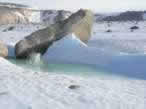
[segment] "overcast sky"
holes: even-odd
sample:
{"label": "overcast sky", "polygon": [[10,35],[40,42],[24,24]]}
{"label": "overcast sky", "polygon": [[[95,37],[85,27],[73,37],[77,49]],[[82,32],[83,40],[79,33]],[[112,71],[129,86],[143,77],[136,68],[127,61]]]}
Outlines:
{"label": "overcast sky", "polygon": [[23,4],[30,5],[37,8],[48,9],[61,9],[76,10],[82,8],[86,8],[91,9],[95,11],[102,12],[110,12],[110,11],[114,12],[118,11],[133,10],[146,10],[146,0],[0,0],[0,2],[11,2],[15,3],[15,2]]}

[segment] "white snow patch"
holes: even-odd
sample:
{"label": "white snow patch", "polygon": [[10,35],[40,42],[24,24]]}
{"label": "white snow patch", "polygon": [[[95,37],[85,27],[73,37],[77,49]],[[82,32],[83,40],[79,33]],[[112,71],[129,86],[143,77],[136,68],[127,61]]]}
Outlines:
{"label": "white snow patch", "polygon": [[32,12],[32,14],[29,18],[29,21],[33,23],[40,23],[41,21],[41,17],[40,13],[42,12],[37,11],[39,12]]}
{"label": "white snow patch", "polygon": [[29,107],[25,105],[16,98],[13,96],[9,94],[3,93],[1,94],[0,92],[0,108],[3,109],[21,109],[19,108],[24,109],[29,109]]}
{"label": "white snow patch", "polygon": [[[0,84],[1,82],[0,88],[0,92],[6,92],[9,94],[7,95],[0,95],[0,107],[5,107],[2,109],[19,109],[17,108],[13,108],[13,106],[19,107],[23,109],[59,109],[115,109],[119,108],[124,109],[145,109],[144,104],[145,100],[145,90],[146,82],[141,80],[131,80],[107,77],[80,77],[76,76],[58,75],[51,75],[48,73],[34,73],[29,71],[25,69],[25,70],[18,67],[9,63],[9,62],[2,58],[0,58]],[[72,90],[68,88],[71,85],[78,85],[81,87],[78,89]],[[7,106],[4,104],[7,103]],[[8,100],[8,102],[5,101]],[[29,108],[24,108],[27,107]]]}

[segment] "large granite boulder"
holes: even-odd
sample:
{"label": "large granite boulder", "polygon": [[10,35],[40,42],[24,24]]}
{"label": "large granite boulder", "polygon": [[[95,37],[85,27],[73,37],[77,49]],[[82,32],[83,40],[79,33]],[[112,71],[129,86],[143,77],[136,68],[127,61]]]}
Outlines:
{"label": "large granite boulder", "polygon": [[5,44],[0,41],[0,57],[7,57],[8,55],[8,50],[6,46],[4,45]]}
{"label": "large granite boulder", "polygon": [[83,14],[80,16],[85,16],[83,17],[82,18],[79,22],[74,25],[73,23],[72,28],[72,32],[75,33],[76,36],[80,38],[80,40],[81,40],[86,43],[87,43],[91,36],[91,34],[93,23],[94,17],[92,16],[94,16],[92,12],[88,10],[85,10],[85,12],[80,14]]}
{"label": "large granite boulder", "polygon": [[78,37],[84,42],[87,42],[91,35],[91,31],[93,22],[93,15],[91,11],[87,10],[79,10],[79,11],[71,15],[69,18],[51,25],[48,27],[44,29],[39,30],[31,34],[24,39],[18,42],[15,47],[15,53],[17,58],[25,58],[29,56],[30,54],[35,52],[43,54],[45,53],[48,47],[52,45],[54,41],[60,40],[60,39],[68,34],[73,33]]}

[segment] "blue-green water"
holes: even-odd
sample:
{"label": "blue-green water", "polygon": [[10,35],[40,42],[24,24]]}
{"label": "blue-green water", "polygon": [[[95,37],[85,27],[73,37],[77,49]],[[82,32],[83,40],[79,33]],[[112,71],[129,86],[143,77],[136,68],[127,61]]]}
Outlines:
{"label": "blue-green water", "polygon": [[36,63],[33,62],[29,60],[22,60],[11,58],[7,59],[12,63],[16,65],[25,69],[27,69],[37,72],[47,72],[57,74],[55,73],[60,74],[76,75],[92,76],[95,75],[103,75],[104,73],[100,71],[98,71],[96,67],[91,65],[79,64],[70,64],[60,63],[50,64],[42,62]]}
{"label": "blue-green water", "polygon": [[34,56],[29,60],[20,60],[12,58],[7,59],[12,63],[25,69],[34,70],[32,71],[39,72],[44,72],[62,74],[75,75],[94,76],[115,76],[121,78],[134,78],[146,80],[146,67],[145,69],[146,62],[146,58],[145,54],[144,56],[113,56],[107,63],[103,64],[92,65],[80,64],[74,64],[56,63],[55,64],[51,63],[47,64],[49,63],[42,62],[39,55]]}

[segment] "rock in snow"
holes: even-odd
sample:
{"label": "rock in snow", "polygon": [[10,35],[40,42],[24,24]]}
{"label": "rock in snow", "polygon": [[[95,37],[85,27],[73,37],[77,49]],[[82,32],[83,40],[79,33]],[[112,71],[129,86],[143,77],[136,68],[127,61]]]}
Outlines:
{"label": "rock in snow", "polygon": [[19,58],[25,58],[29,56],[30,54],[34,52],[43,54],[46,52],[47,48],[51,46],[55,41],[60,40],[60,39],[68,34],[72,33],[76,34],[76,36],[80,38],[83,42],[87,42],[89,39],[91,35],[92,26],[93,22],[93,13],[88,10],[79,10],[79,11],[73,14],[67,19],[56,23],[44,29],[40,30],[37,31],[31,34],[24,39],[20,41],[16,44],[15,49],[16,57]]}

